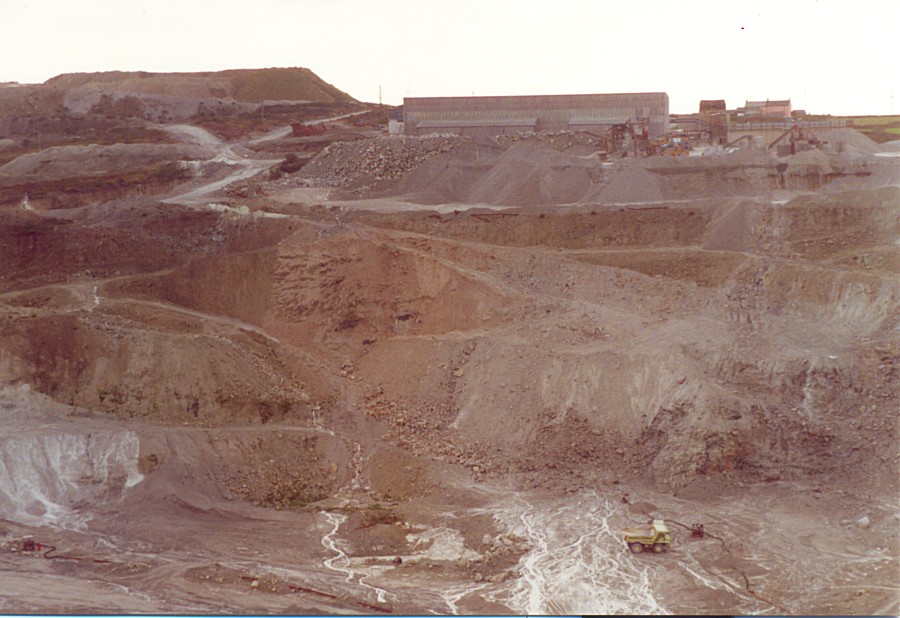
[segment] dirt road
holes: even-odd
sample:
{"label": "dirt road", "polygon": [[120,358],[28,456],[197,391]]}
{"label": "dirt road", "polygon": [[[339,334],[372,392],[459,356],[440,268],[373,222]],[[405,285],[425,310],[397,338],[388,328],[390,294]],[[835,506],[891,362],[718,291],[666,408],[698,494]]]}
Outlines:
{"label": "dirt road", "polygon": [[207,204],[213,199],[211,195],[231,184],[254,176],[278,163],[277,159],[268,160],[248,158],[247,154],[238,154],[234,148],[240,144],[226,144],[209,132],[199,127],[188,125],[165,126],[167,131],[190,142],[212,149],[217,154],[204,163],[222,163],[234,169],[222,178],[201,184],[187,191],[160,200],[164,203],[187,205]]}

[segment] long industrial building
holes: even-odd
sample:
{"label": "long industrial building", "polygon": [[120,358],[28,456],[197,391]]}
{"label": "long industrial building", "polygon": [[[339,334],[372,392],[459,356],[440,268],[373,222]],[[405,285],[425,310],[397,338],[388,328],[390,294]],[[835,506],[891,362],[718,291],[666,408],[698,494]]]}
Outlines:
{"label": "long industrial building", "polygon": [[630,122],[637,128],[646,128],[648,137],[655,138],[667,132],[669,118],[669,100],[666,92],[575,95],[437,97],[404,98],[402,134],[417,136],[438,133],[450,133],[471,136],[493,135],[534,131],[606,131],[610,126]]}

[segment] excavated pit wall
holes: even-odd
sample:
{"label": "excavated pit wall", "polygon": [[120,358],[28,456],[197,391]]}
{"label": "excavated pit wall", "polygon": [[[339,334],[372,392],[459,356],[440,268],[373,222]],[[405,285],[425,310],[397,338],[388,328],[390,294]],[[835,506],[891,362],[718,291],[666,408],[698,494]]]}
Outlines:
{"label": "excavated pit wall", "polygon": [[134,432],[126,430],[114,431],[108,430],[83,433],[56,431],[20,436],[4,436],[0,442],[0,513],[5,519],[31,526],[48,525],[74,529],[83,528],[98,505],[121,499],[125,492],[144,479],[138,470],[138,439]]}
{"label": "excavated pit wall", "polygon": [[[888,334],[898,294],[896,279],[865,264],[834,267],[850,253],[876,251],[889,240],[896,211],[896,189],[774,204],[742,200],[482,212],[382,214],[343,211],[336,225],[333,213],[312,209],[308,223],[280,219],[267,226],[298,226],[291,232],[269,230],[254,242],[235,240],[256,228],[218,227],[221,249],[171,273],[136,278],[98,291],[108,301],[80,316],[42,316],[52,299],[28,301],[39,313],[5,330],[15,354],[2,359],[6,371],[63,400],[131,416],[193,422],[307,418],[314,402],[335,394],[324,380],[310,392],[291,388],[303,366],[294,353],[282,355],[266,337],[360,361],[360,378],[406,405],[405,420],[392,412],[386,417],[409,444],[422,444],[430,432],[498,445],[497,460],[515,461],[515,453],[532,447],[550,459],[572,447],[587,466],[614,457],[639,467],[649,465],[661,480],[678,484],[693,475],[740,471],[753,479],[807,469],[842,436],[829,422],[839,390],[816,377],[836,370],[835,384],[856,385],[853,368],[863,338]],[[805,230],[819,223],[844,234],[844,241],[819,248]],[[170,360],[177,351],[185,333],[192,338],[188,360]],[[48,332],[48,356],[26,345]],[[239,284],[226,295],[213,283],[223,275]],[[188,366],[211,378],[209,385],[196,386]],[[164,374],[170,390],[151,387]],[[877,416],[882,405],[877,399],[866,415]],[[240,253],[268,243],[278,249]],[[775,447],[791,453],[768,458]]]}
{"label": "excavated pit wall", "polygon": [[[896,189],[805,199],[784,206],[733,200],[702,211],[690,206],[633,211],[626,209],[567,213],[507,211],[503,217],[479,217],[474,213],[358,217],[386,227],[468,242],[469,253],[432,240],[428,249],[497,275],[511,252],[498,246],[569,251],[578,260],[635,271],[652,277],[682,279],[694,304],[678,300],[683,295],[671,288],[669,308],[650,300],[646,321],[655,307],[679,314],[695,313],[706,322],[702,337],[691,317],[669,328],[651,326],[642,337],[603,344],[604,323],[594,316],[578,327],[580,346],[548,356],[534,345],[536,334],[515,330],[514,338],[484,335],[436,349],[431,362],[419,366],[411,383],[422,387],[397,392],[412,401],[427,401],[427,391],[441,386],[458,411],[447,418],[451,428],[510,450],[538,449],[547,441],[594,459],[614,442],[601,436],[611,432],[627,443],[636,438],[640,457],[649,457],[658,480],[678,484],[698,474],[739,473],[755,479],[802,476],[836,468],[856,447],[841,427],[849,420],[841,411],[855,400],[866,400],[860,422],[875,427],[884,409],[884,387],[872,363],[858,356],[868,340],[886,336],[896,322],[897,278],[865,264],[835,268],[827,262],[850,251],[878,251],[896,229]],[[564,261],[555,278],[543,280],[541,290],[559,290],[589,300],[615,280],[581,271]],[[405,355],[406,342],[380,346],[367,365],[379,376],[375,364]],[[437,382],[427,367],[459,367],[458,374]],[[803,225],[820,228],[819,245],[804,237]],[[853,242],[829,242],[833,234],[858,237]],[[640,229],[614,234],[615,225],[639,225]],[[512,281],[527,282],[518,270],[508,273]],[[648,279],[634,278],[634,289],[646,288]],[[654,245],[664,249],[654,263]],[[521,367],[521,375],[508,372],[510,366]],[[707,269],[696,267],[700,256]]]}

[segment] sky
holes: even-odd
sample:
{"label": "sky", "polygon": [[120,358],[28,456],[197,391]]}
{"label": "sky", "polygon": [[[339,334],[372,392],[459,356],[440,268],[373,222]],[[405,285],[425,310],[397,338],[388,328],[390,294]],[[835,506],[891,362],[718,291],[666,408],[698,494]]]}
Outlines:
{"label": "sky", "polygon": [[304,0],[0,0],[0,82],[38,83],[62,73],[119,70],[174,72],[302,66],[359,100],[400,105],[404,96],[438,96],[668,92],[672,113],[697,112],[700,99],[725,99],[729,109],[742,105],[745,100],[790,99],[794,109],[838,115],[900,114],[900,0]]}

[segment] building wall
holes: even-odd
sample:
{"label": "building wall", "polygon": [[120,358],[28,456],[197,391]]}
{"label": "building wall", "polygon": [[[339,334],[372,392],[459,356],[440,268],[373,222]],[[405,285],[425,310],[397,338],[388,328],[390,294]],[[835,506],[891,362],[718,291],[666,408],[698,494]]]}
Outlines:
{"label": "building wall", "polygon": [[[535,130],[532,125],[523,125],[519,126],[511,125],[498,127],[482,126],[448,127],[446,132],[450,132],[468,137],[490,137],[500,135],[523,133]],[[433,128],[430,132],[434,132]]]}
{"label": "building wall", "polygon": [[404,133],[403,122],[394,119],[390,119],[388,125],[388,131],[390,135],[399,135]]}
{"label": "building wall", "polygon": [[780,103],[771,103],[767,104],[763,111],[763,116],[775,116],[787,118],[791,117],[791,106],[790,101]]}
{"label": "building wall", "polygon": [[723,112],[727,109],[725,100],[700,100],[699,111],[702,115],[705,112]]}
{"label": "building wall", "polygon": [[539,131],[580,130],[606,130],[610,125],[623,123],[629,120],[636,122],[639,117],[647,118],[650,138],[666,133],[669,119],[669,102],[666,93],[637,93],[631,94],[557,95],[481,97],[450,97],[404,98],[403,119],[406,133],[413,135],[438,132],[449,132],[470,134],[474,132],[498,134],[530,126]]}
{"label": "building wall", "polygon": [[789,99],[788,100],[762,101],[746,101],[744,108],[737,108],[738,116],[753,117],[782,118],[789,118],[791,115],[791,103]]}

